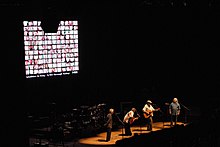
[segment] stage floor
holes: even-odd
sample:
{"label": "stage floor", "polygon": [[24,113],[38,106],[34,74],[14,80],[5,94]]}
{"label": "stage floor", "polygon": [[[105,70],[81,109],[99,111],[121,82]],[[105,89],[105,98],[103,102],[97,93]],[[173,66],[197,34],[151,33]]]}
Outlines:
{"label": "stage floor", "polygon": [[[105,142],[106,134],[106,132],[101,133],[96,135],[96,136],[85,138],[81,138],[83,139],[78,140],[78,144],[85,145],[95,146],[96,145],[101,146],[99,145],[115,146],[116,141],[128,138],[130,138],[135,135],[138,135],[146,133],[150,133],[150,131],[147,131],[147,130],[146,126],[131,126],[132,134],[132,136],[123,136],[124,132],[124,129],[119,129],[116,131],[112,131],[111,140],[109,142]],[[165,128],[170,128],[170,122],[155,122],[153,125],[153,130],[151,131],[157,131],[161,130]],[[181,122],[176,123],[179,125],[188,125]]]}
{"label": "stage floor", "polygon": [[[149,133],[151,132],[149,130],[148,132],[146,126],[134,125],[132,126],[131,127],[132,135],[130,136],[124,136],[124,129],[122,128],[117,129],[112,131],[111,140],[108,142],[105,141],[106,137],[106,132],[103,132],[98,134],[94,136],[78,139],[74,139],[71,141],[60,143],[53,144],[45,140],[42,140],[43,144],[46,144],[41,146],[45,146],[52,147],[58,146],[69,147],[84,147],[103,146],[109,146],[109,147],[113,146],[117,146],[116,143],[116,141],[118,141],[129,138],[133,137],[135,135],[139,135]],[[167,128],[171,128],[169,124],[171,123],[169,122],[154,122],[153,124],[153,128],[152,132],[157,131]],[[31,140],[30,138],[30,147],[35,146],[39,146],[33,143],[37,141],[36,140],[32,138]],[[180,122],[179,122],[176,124],[186,126],[187,124]]]}

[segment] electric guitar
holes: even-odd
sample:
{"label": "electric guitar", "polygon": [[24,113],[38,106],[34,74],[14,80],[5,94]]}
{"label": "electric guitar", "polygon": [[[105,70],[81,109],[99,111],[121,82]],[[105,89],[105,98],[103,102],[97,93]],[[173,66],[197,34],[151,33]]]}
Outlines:
{"label": "electric guitar", "polygon": [[[148,117],[152,116],[153,111],[151,111],[149,112],[143,112],[144,119],[145,118],[150,118]],[[158,108],[154,110],[155,111],[157,111],[161,109],[159,108]]]}

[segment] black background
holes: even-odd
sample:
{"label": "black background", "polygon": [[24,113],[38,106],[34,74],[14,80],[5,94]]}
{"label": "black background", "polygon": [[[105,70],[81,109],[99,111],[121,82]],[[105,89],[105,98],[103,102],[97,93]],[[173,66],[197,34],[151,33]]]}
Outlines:
{"label": "black background", "polygon": [[[140,0],[134,1],[127,1],[123,0],[117,1],[75,1],[63,0],[64,3],[51,0],[49,1],[21,1],[15,2],[13,1],[1,2],[1,58],[2,99],[1,108],[3,124],[1,129],[6,130],[8,138],[11,131],[15,130],[14,137],[25,130],[25,117],[28,112],[43,109],[45,104],[52,102],[58,103],[62,109],[83,104],[90,105],[103,102],[112,105],[117,105],[122,101],[130,101],[142,104],[149,98],[160,104],[171,101],[173,97],[178,97],[181,102],[187,105],[206,106],[211,107],[218,104],[219,90],[219,36],[219,22],[220,16],[218,5],[213,1],[208,5],[209,1],[204,2],[187,2],[187,6],[184,6],[184,1],[172,5],[168,2],[153,3],[153,2]],[[54,27],[52,22],[66,19],[73,20],[79,20],[79,48],[80,70],[78,75],[62,76],[46,78],[25,79],[24,64],[23,39],[23,20],[41,20],[49,26]],[[22,142],[17,140],[18,143]]]}

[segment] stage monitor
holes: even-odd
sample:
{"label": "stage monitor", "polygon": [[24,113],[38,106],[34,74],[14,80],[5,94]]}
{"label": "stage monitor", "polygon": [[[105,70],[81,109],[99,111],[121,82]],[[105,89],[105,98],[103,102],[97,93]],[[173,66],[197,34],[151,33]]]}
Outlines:
{"label": "stage monitor", "polygon": [[23,21],[24,42],[25,72],[25,77],[28,78],[49,77],[54,76],[58,76],[78,74],[79,70],[79,54],[78,31],[78,21],[71,21],[59,21],[56,32],[45,32],[43,27],[41,25],[41,21]]}

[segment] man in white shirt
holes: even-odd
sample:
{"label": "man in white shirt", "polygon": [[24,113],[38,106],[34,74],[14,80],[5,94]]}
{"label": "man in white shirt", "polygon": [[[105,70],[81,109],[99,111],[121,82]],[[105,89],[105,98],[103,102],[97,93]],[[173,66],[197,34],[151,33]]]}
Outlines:
{"label": "man in white shirt", "polygon": [[152,116],[153,118],[153,112],[156,111],[152,105],[152,102],[149,100],[148,99],[142,110],[144,112],[144,116],[147,122],[147,129],[148,131],[152,131],[152,127],[153,121]]}
{"label": "man in white shirt", "polygon": [[124,117],[123,121],[125,129],[125,135],[129,136],[133,135],[132,134],[130,126],[132,122],[130,122],[137,118],[134,117],[134,115],[136,111],[135,107],[134,109],[133,107],[129,112],[128,111]]}

